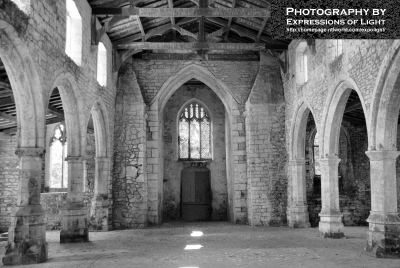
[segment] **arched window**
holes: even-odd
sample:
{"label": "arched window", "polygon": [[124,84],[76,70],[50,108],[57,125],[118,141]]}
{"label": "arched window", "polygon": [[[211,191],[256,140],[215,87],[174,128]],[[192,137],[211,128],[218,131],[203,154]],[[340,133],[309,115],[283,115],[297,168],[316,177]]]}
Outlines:
{"label": "arched window", "polygon": [[319,164],[316,160],[317,157],[319,157],[319,140],[317,132],[315,132],[314,139],[312,147],[313,147],[313,153],[314,171],[314,175],[320,176],[321,174],[321,170]]}
{"label": "arched window", "polygon": [[107,80],[107,52],[105,47],[103,43],[101,41],[98,46],[97,68],[97,79],[100,85],[102,86],[106,86]]}
{"label": "arched window", "polygon": [[341,39],[336,39],[332,42],[334,42],[335,54],[335,58],[341,55],[343,51],[343,44]]}
{"label": "arched window", "polygon": [[67,141],[65,127],[62,122],[55,127],[53,135],[51,139],[50,148],[50,188],[67,188],[68,180],[68,163],[64,160],[67,155]]}
{"label": "arched window", "polygon": [[82,53],[82,19],[78,10],[73,0],[67,0],[66,3],[66,41],[65,52],[77,65],[81,65]]}
{"label": "arched window", "polygon": [[179,159],[186,160],[194,160],[211,159],[211,119],[202,105],[196,102],[191,102],[184,107],[179,118],[179,136],[178,140],[179,146]]}

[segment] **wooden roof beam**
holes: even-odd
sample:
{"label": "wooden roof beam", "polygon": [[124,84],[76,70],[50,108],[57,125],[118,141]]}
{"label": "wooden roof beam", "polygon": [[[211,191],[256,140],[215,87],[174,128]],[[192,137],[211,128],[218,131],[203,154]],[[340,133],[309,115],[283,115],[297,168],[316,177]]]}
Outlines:
{"label": "wooden roof beam", "polygon": [[4,112],[0,112],[0,117],[9,121],[13,122],[17,122],[17,117],[14,116],[10,114],[8,114]]}
{"label": "wooden roof beam", "polygon": [[64,112],[49,104],[47,109],[47,113],[49,113],[57,117],[57,118],[64,119]]}
{"label": "wooden roof beam", "polygon": [[271,13],[270,9],[262,8],[211,8],[207,7],[191,8],[143,8],[132,7],[128,8],[95,8],[92,10],[92,14],[97,15],[119,15],[128,16],[151,17],[269,17]]}
{"label": "wooden roof beam", "polygon": [[362,105],[361,102],[357,102],[357,103],[351,105],[345,108],[345,109],[344,113],[347,113],[358,109],[362,109]]}
{"label": "wooden roof beam", "polygon": [[257,35],[257,40],[260,40],[261,35],[267,23],[268,17],[265,17],[260,27],[259,31]]}
{"label": "wooden roof beam", "polygon": [[[225,36],[225,39],[226,41],[229,35],[229,29],[231,26],[233,19],[233,17],[230,17],[228,21],[227,28],[228,26],[228,29]],[[237,0],[233,0],[231,8],[235,8],[236,6]]]}
{"label": "wooden roof beam", "polygon": [[135,42],[127,44],[122,44],[118,46],[118,49],[131,49],[154,50],[197,50],[201,49],[206,50],[236,50],[259,51],[264,49],[281,50],[286,50],[288,46],[286,45],[273,44],[255,43],[209,43],[205,42],[191,43],[160,42]]}

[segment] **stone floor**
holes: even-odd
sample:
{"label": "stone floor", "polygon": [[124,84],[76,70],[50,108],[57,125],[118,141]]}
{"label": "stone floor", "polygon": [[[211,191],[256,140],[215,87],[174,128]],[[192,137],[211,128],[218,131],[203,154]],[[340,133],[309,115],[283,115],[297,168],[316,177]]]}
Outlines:
{"label": "stone floor", "polygon": [[[346,267],[400,267],[400,260],[394,259],[376,259],[363,251],[366,241],[367,227],[349,227],[345,228],[346,239],[324,239],[317,236],[318,228],[294,229],[286,227],[253,227],[245,225],[236,225],[224,222],[168,223],[161,227],[130,230],[90,233],[90,243],[65,244],[59,244],[59,231],[47,231],[47,240],[49,244],[49,260],[45,263],[37,265],[32,265],[28,267],[46,267],[50,268],[65,267],[71,268],[96,267],[138,267],[142,268],[151,267],[181,268],[186,267],[212,268],[235,267],[310,267],[323,268]],[[4,257],[6,242],[0,242],[0,255]],[[192,230],[204,232],[202,237],[191,237]],[[185,250],[186,245],[202,245],[200,249]]]}

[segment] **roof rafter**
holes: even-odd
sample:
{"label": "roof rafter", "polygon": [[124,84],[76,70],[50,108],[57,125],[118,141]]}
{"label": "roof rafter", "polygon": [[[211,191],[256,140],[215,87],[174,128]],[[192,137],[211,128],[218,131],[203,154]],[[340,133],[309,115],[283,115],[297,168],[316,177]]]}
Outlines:
{"label": "roof rafter", "polygon": [[131,7],[129,8],[93,8],[92,14],[97,15],[118,15],[129,16],[152,17],[269,17],[271,13],[269,9],[257,8],[211,8],[207,7],[191,8],[143,8]]}

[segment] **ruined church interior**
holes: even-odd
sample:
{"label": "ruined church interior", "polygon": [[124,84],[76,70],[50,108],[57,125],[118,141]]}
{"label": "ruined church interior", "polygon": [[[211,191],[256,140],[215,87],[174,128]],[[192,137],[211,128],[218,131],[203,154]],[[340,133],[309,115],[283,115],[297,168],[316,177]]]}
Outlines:
{"label": "ruined church interior", "polygon": [[399,143],[400,79],[400,40],[369,39],[313,39],[277,40],[272,37],[271,2],[265,0],[0,0],[0,244],[1,266],[40,267],[164,267],[185,268],[230,267],[400,267],[400,219],[398,214],[400,177]]}

